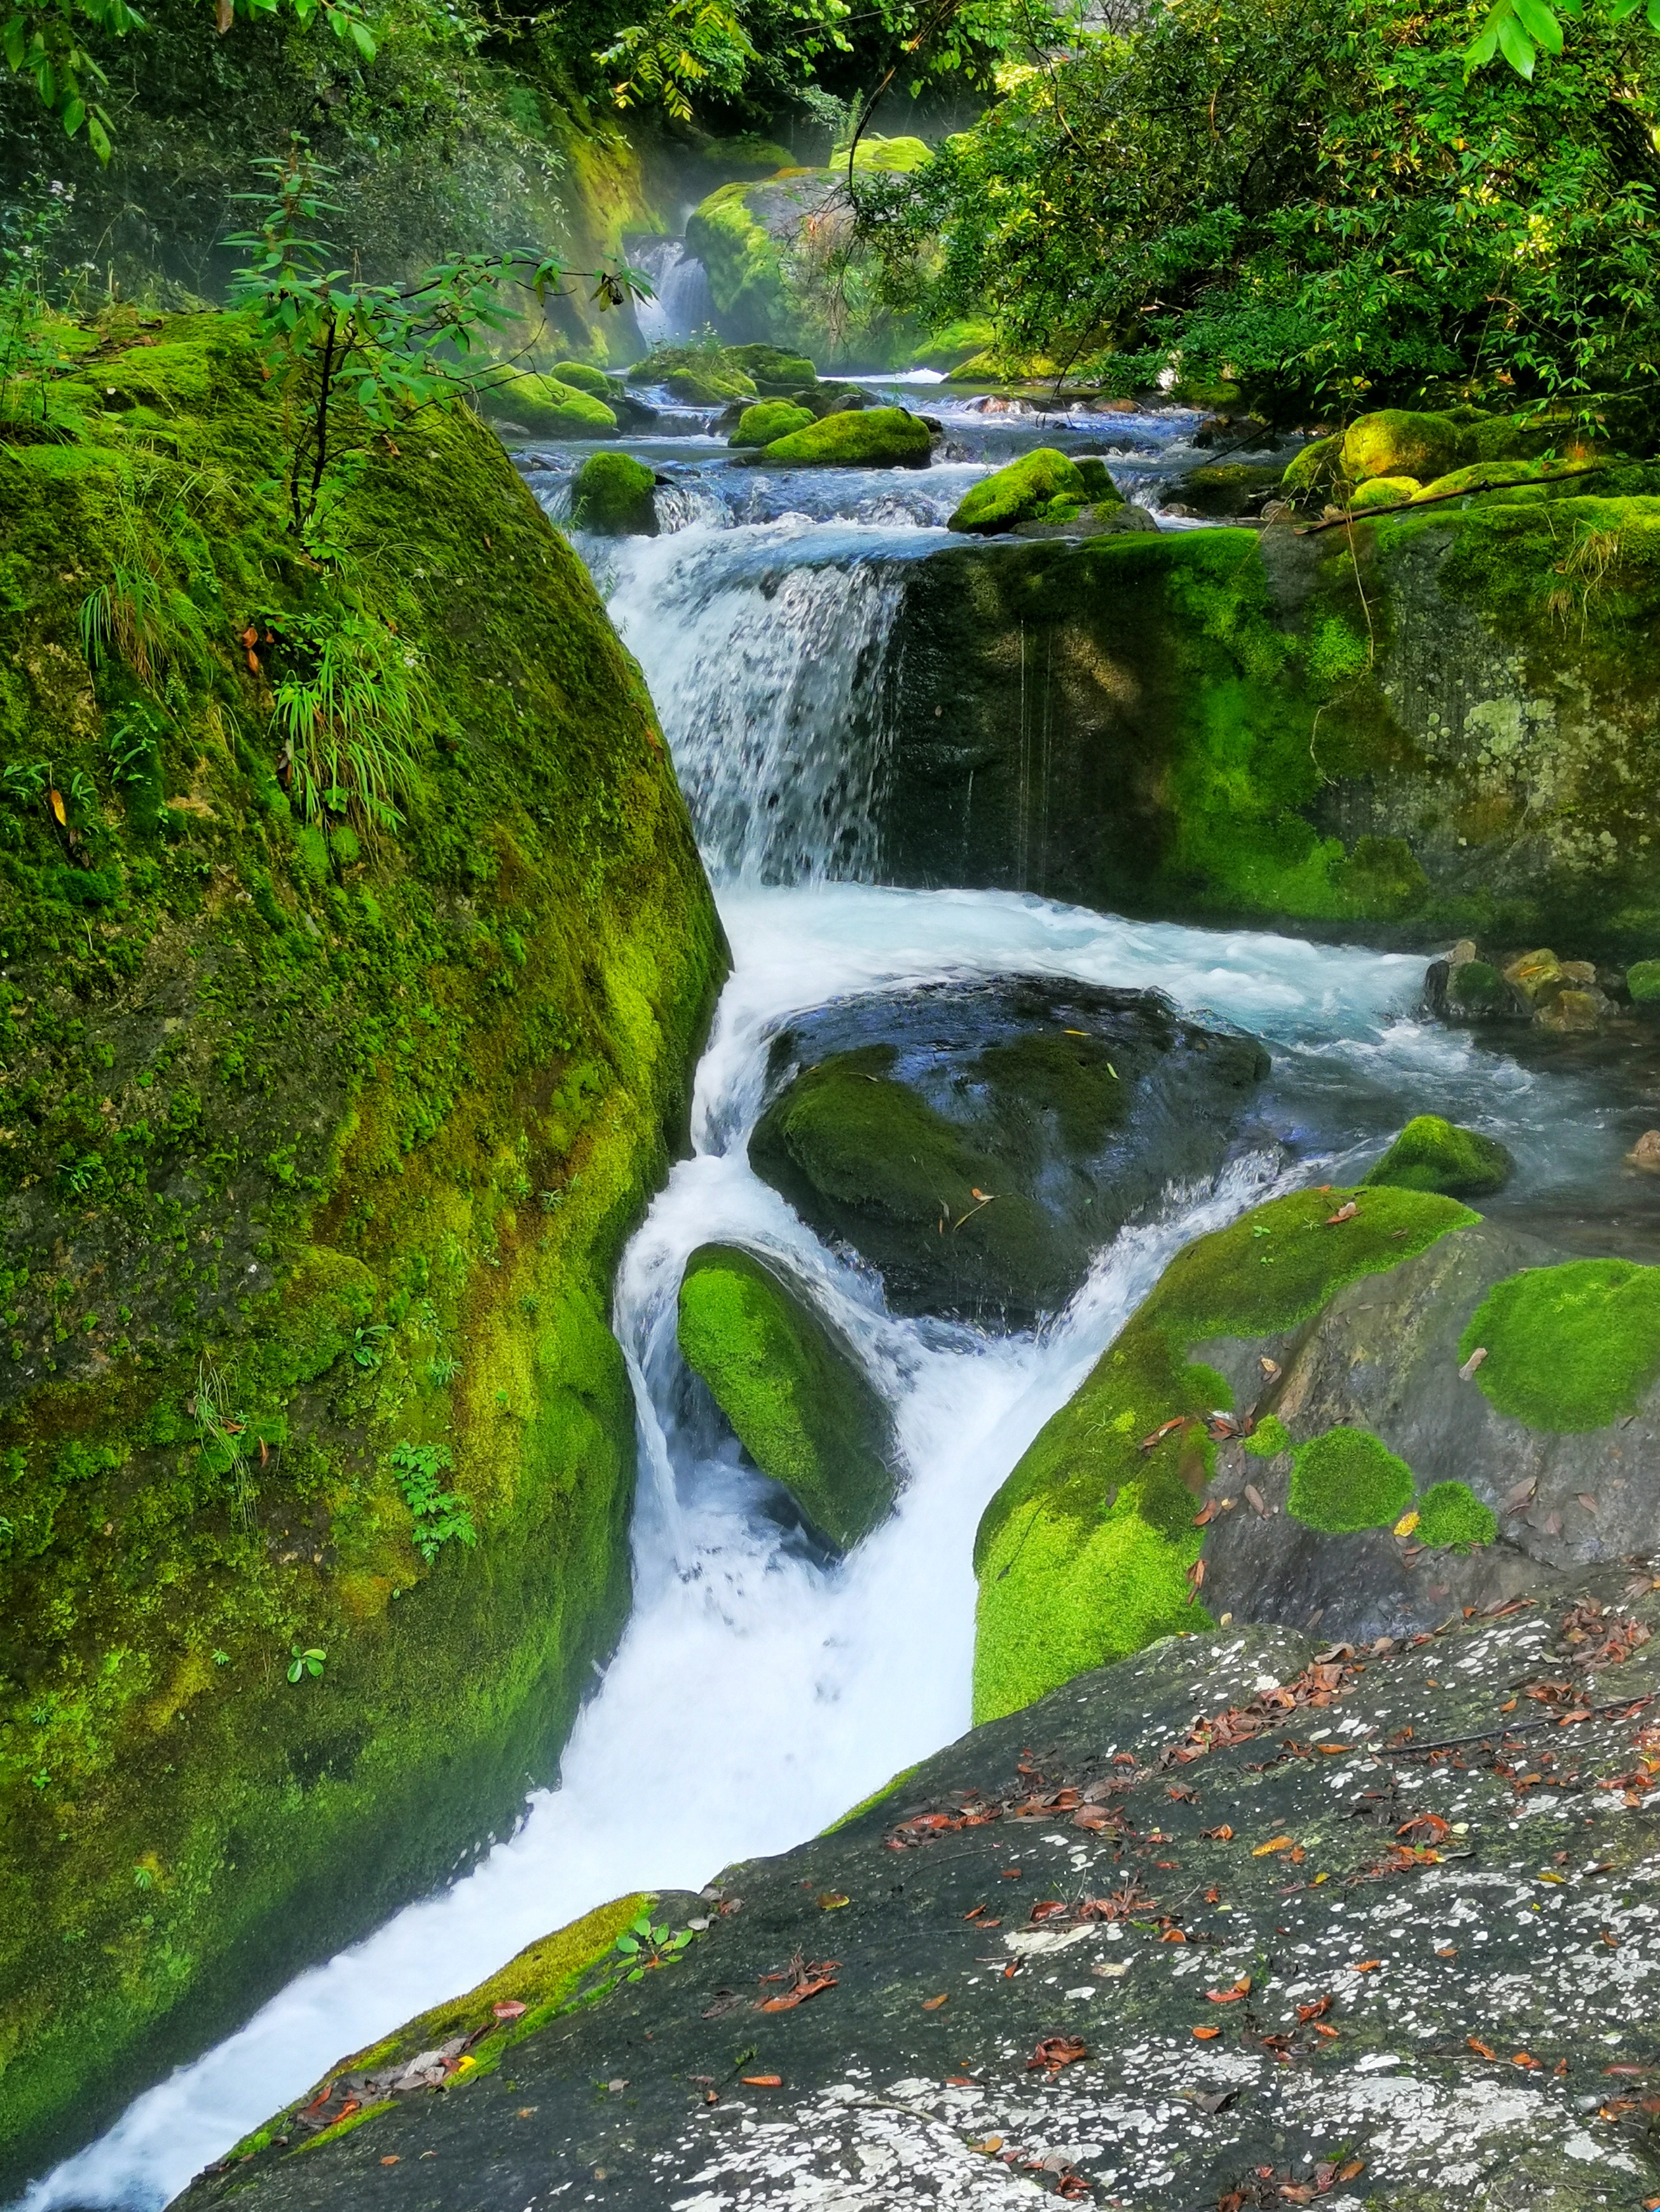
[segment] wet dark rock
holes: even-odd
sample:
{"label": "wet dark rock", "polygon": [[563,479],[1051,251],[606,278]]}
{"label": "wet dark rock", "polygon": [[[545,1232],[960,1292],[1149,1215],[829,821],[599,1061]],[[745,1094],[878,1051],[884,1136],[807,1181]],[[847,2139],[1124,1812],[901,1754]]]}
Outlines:
{"label": "wet dark rock", "polygon": [[1061,1306],[1082,1282],[1091,1256],[1171,1183],[1214,1172],[1269,1062],[1255,1038],[1184,1018],[1159,994],[1017,978],[988,985],[939,987],[847,1000],[797,1020],[774,1042],[769,1101],[751,1140],[751,1162],[821,1235],[848,1244],[882,1273],[890,1308],[1018,1327]]}
{"label": "wet dark rock", "polygon": [[178,2201],[193,2212],[234,2199],[243,2212],[353,2212],[368,2202],[445,2212],[522,2212],[569,2202],[639,2212],[946,2207],[1013,2212],[1047,2196],[1140,2211],[1320,2204],[1429,2212],[1465,2197],[1477,2212],[1634,2207],[1653,2191],[1645,2106],[1660,2049],[1649,1989],[1656,1969],[1654,1696],[1660,1684],[1660,1604],[1624,1570],[1566,1589],[1552,1604],[1478,1615],[1392,1647],[1334,1648],[1280,1627],[1165,1641],[960,1739],[837,1829],[781,1856],[728,1868],[702,1897],[665,1896],[657,1919],[703,1929],[675,1963],[626,1983],[615,1952],[589,1965],[555,2018],[497,2025],[490,1996],[512,1986],[513,1967],[445,2012],[453,2035],[483,2031],[469,2078],[395,2098],[348,2132],[295,2151],[285,2114]]}

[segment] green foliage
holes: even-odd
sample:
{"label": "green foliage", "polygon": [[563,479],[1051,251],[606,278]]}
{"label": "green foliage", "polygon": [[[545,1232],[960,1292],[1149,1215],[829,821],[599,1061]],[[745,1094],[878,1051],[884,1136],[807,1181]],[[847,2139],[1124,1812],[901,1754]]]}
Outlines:
{"label": "green foliage", "polygon": [[1286,419],[1441,392],[1581,397],[1647,389],[1660,367],[1660,298],[1652,282],[1657,185],[1645,149],[1656,120],[1660,47],[1603,9],[1587,15],[1555,67],[1532,86],[1507,71],[1466,75],[1456,49],[1481,21],[1481,0],[1426,13],[1402,0],[1320,0],[1293,9],[1246,0],[1167,0],[1127,36],[1083,30],[1063,57],[1024,76],[977,125],[943,145],[925,171],[860,191],[863,230],[885,261],[885,297],[933,322],[988,310],[1005,354],[1046,356],[1128,391],[1174,365],[1189,382],[1229,377]]}
{"label": "green foliage", "polygon": [[296,1642],[290,1645],[291,1659],[286,1671],[286,1678],[290,1685],[297,1685],[305,1678],[319,1679],[322,1676],[327,1658],[326,1650],[319,1647],[303,1648]]}
{"label": "green foliage", "polygon": [[1472,1316],[1459,1343],[1461,1360],[1484,1347],[1487,1357],[1475,1370],[1477,1384],[1497,1410],[1538,1429],[1561,1434],[1597,1430],[1639,1409],[1660,1373],[1660,1268],[1608,1257],[1524,1270],[1495,1285]]}
{"label": "green foliage", "polygon": [[1420,1543],[1437,1548],[1453,1548],[1462,1551],[1493,1542],[1498,1534],[1496,1516],[1462,1481],[1450,1480],[1432,1485],[1417,1499],[1418,1523],[1415,1534]]}
{"label": "green foliage", "polygon": [[1643,1005],[1660,1001],[1660,960],[1650,959],[1633,963],[1627,969],[1626,977],[1627,986],[1633,1004]]}
{"label": "green foliage", "polygon": [[1367,1188],[1382,1185],[1439,1193],[1450,1198],[1472,1199],[1500,1190],[1513,1171],[1514,1163],[1507,1149],[1499,1141],[1434,1115],[1420,1115],[1410,1121],[1364,1180]]}
{"label": "green foliage", "polygon": [[0,209],[0,422],[9,428],[22,420],[44,431],[51,422],[51,377],[63,363],[58,340],[48,320],[47,287],[55,268],[51,248],[65,220],[72,195],[36,179],[25,197]]}
{"label": "green foliage", "polygon": [[690,1945],[698,1931],[687,1928],[672,1931],[667,1924],[654,1922],[648,1910],[638,1915],[616,1940],[614,1948],[629,1963],[624,1978],[629,1982],[639,1981],[648,1971],[673,1964]]}
{"label": "green foliage", "polygon": [[283,744],[278,763],[285,786],[305,820],[352,815],[372,833],[395,828],[418,778],[417,730],[426,703],[417,653],[381,623],[348,608],[282,617],[277,629],[287,668],[274,690],[273,726]]}
{"label": "green foliage", "polygon": [[1327,1533],[1345,1533],[1393,1525],[1411,1506],[1414,1487],[1412,1470],[1370,1432],[1340,1425],[1303,1444],[1296,1449],[1287,1503],[1288,1512],[1306,1525]]}
{"label": "green foliage", "polygon": [[398,1487],[414,1522],[416,1547],[429,1566],[444,1544],[453,1540],[464,1549],[473,1549],[478,1536],[467,1501],[440,1487],[439,1475],[453,1465],[453,1455],[447,1445],[415,1444],[404,1442],[393,1448],[391,1461]]}

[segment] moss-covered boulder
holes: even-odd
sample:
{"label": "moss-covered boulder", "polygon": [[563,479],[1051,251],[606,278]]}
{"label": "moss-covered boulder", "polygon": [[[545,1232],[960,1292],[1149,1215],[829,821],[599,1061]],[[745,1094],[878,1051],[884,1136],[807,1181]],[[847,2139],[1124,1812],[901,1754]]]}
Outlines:
{"label": "moss-covered boulder", "polygon": [[886,1516],[893,1504],[895,1446],[886,1406],[866,1379],[851,1347],[772,1267],[738,1248],[707,1244],[689,1258],[678,1296],[678,1343],[684,1360],[702,1380],[755,1464],[788,1492],[816,1532],[837,1551],[849,1550]]}
{"label": "moss-covered boulder", "polygon": [[818,381],[813,362],[804,355],[768,343],[753,342],[727,347],[727,358],[739,365],[753,380],[757,391],[764,396],[789,395],[813,386]]}
{"label": "moss-covered boulder", "polygon": [[576,527],[597,533],[612,535],[657,535],[659,526],[654,503],[656,477],[653,469],[623,453],[608,452],[593,455],[577,470],[571,486],[571,520]]}
{"label": "moss-covered boulder", "polygon": [[812,410],[787,400],[773,400],[747,406],[728,439],[732,447],[760,448],[807,426],[817,419]]}
{"label": "moss-covered boulder", "polygon": [[1475,1375],[1482,1394],[1497,1409],[1533,1427],[1560,1434],[1602,1430],[1638,1413],[1660,1374],[1660,1268],[1612,1258],[1580,1260],[1523,1271],[1497,1284],[1468,1322],[1461,1346],[1465,1359],[1483,1354]]}
{"label": "moss-covered boulder", "polygon": [[1364,1180],[1367,1186],[1385,1185],[1438,1193],[1447,1197],[1471,1200],[1501,1190],[1514,1170],[1514,1162],[1506,1147],[1499,1140],[1427,1114],[1412,1119]]}
{"label": "moss-covered boulder", "polygon": [[1183,1019],[1159,995],[1030,981],[896,994],[848,1002],[798,1019],[774,1044],[768,1103],[751,1139],[751,1162],[821,1235],[848,1243],[880,1271],[892,1310],[955,1315],[991,1326],[1019,1326],[1061,1308],[1085,1279],[1091,1256],[1169,1184],[1213,1173],[1268,1061],[1255,1039]]}
{"label": "moss-covered boulder", "polygon": [[622,391],[621,381],[591,364],[565,361],[553,365],[547,374],[553,380],[608,404]]}
{"label": "moss-covered boulder", "polygon": [[731,371],[720,367],[701,366],[671,369],[661,380],[671,397],[690,406],[713,407],[753,397],[757,387],[745,373]]}
{"label": "moss-covered boulder", "polygon": [[1285,497],[1304,501],[1316,501],[1319,495],[1329,494],[1341,480],[1342,434],[1339,434],[1315,439],[1300,449],[1286,466],[1280,480]]}
{"label": "moss-covered boulder", "polygon": [[[1451,1200],[1395,1188],[1361,1193],[1301,1192],[1276,1200],[1185,1248],[1073,1398],[1046,1425],[986,1510],[976,1538],[975,1565],[980,1585],[975,1666],[975,1713],[982,1719],[1014,1710],[1086,1668],[1124,1656],[1160,1635],[1209,1624],[1195,1574],[1205,1539],[1196,1515],[1216,1459],[1213,1416],[1236,1403],[1228,1377],[1189,1352],[1213,1338],[1254,1339],[1295,1330],[1312,1319],[1345,1285],[1390,1270],[1477,1218]],[[1333,1221],[1352,1197],[1356,1211]]]}
{"label": "moss-covered boulder", "polygon": [[1626,971],[1626,986],[1633,1005],[1647,1007],[1660,1003],[1660,959],[1646,959],[1633,962]]}
{"label": "moss-covered boulder", "polygon": [[604,399],[551,376],[523,370],[488,386],[482,395],[485,410],[492,417],[520,427],[533,436],[589,438],[612,435],[617,428],[617,415]]}
{"label": "moss-covered boulder", "polygon": [[1362,483],[1354,490],[1348,501],[1350,511],[1358,514],[1374,508],[1393,507],[1411,501],[1421,489],[1414,478],[1392,475],[1375,477]]}
{"label": "moss-covered boulder", "polygon": [[[143,329],[121,311],[59,341],[90,369],[55,384],[60,441],[7,447],[0,476],[0,2191],[250,2008],[277,1979],[435,1884],[518,1807],[526,1773],[549,1776],[578,1699],[627,1615],[635,1417],[623,1357],[606,1325],[613,1261],[684,1128],[690,1064],[721,963],[720,932],[651,703],[581,566],[471,411],[429,410],[395,441],[372,438],[330,525],[348,558],[327,569],[302,556],[279,501],[285,410],[243,323],[208,314]],[[323,655],[357,701],[329,781],[307,774]]]}
{"label": "moss-covered boulder", "polygon": [[1376,478],[1411,478],[1417,484],[1426,483],[1475,459],[1468,427],[1447,416],[1391,408],[1360,416],[1344,433],[1341,452],[1341,471],[1347,482],[1358,485]]}
{"label": "moss-covered boulder", "polygon": [[1091,470],[1056,449],[1039,447],[1024,455],[973,485],[949,519],[949,529],[986,536],[1002,533],[1024,522],[1071,522],[1087,504],[1120,502],[1104,463],[1096,460]]}
{"label": "moss-covered boulder", "polygon": [[932,434],[920,417],[899,407],[880,407],[837,411],[769,443],[759,456],[769,465],[878,468],[927,466],[931,456]]}

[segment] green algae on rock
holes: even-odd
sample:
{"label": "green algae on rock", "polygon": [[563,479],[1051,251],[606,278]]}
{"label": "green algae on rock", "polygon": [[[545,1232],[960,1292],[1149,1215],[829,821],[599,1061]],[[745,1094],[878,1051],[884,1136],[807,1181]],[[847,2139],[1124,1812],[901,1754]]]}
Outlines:
{"label": "green algae on rock", "polygon": [[898,407],[881,407],[836,412],[770,442],[759,457],[768,463],[818,466],[882,467],[927,467],[931,453],[932,434],[920,417]]}
{"label": "green algae on rock", "polygon": [[947,527],[963,532],[992,535],[1012,530],[1018,522],[1071,522],[1086,504],[1122,504],[1104,466],[1098,462],[1088,475],[1078,463],[1055,449],[1038,447],[972,485],[949,520]]}
{"label": "green algae on rock", "polygon": [[571,485],[571,520],[576,527],[603,534],[655,536],[660,529],[653,500],[656,479],[654,470],[626,453],[606,452],[591,456],[577,471]]}
{"label": "green algae on rock", "polygon": [[1634,1412],[1660,1375],[1660,1268],[1616,1258],[1578,1260],[1523,1271],[1494,1285],[1471,1318],[1459,1346],[1464,1358],[1485,1352],[1475,1378],[1493,1407],[1534,1428],[1565,1433],[1596,1430]]}
{"label": "green algae on rock", "polygon": [[1309,1440],[1294,1452],[1287,1510],[1305,1525],[1329,1534],[1390,1525],[1408,1510],[1414,1489],[1411,1468],[1370,1431],[1339,1425]]}
{"label": "green algae on rock", "polygon": [[[332,574],[301,558],[263,486],[278,473],[283,422],[244,325],[204,314],[144,331],[124,311],[62,341],[87,368],[52,386],[60,441],[9,449],[0,480],[0,926],[4,1057],[0,1614],[0,2094],[8,2182],[271,1985],[438,1881],[550,1764],[581,1691],[626,1617],[635,1419],[623,1359],[605,1323],[611,1267],[683,1127],[690,1065],[724,959],[718,924],[646,691],[579,564],[473,416],[428,410],[397,441],[373,440],[336,520],[348,560]],[[395,638],[416,705],[395,823],[285,790],[272,688],[310,680],[307,641],[356,622]],[[393,1455],[442,1448],[477,1541],[423,1550]],[[293,1644],[327,1653],[322,1674],[285,1679]]]}
{"label": "green algae on rock", "polygon": [[816,419],[812,411],[789,400],[771,400],[746,406],[728,441],[732,447],[762,447],[806,427]]}
{"label": "green algae on rock", "polygon": [[779,1273],[757,1256],[733,1246],[698,1247],[687,1261],[678,1300],[678,1341],[683,1358],[705,1383],[757,1467],[787,1490],[813,1527],[838,1552],[848,1551],[891,1512],[896,1492],[892,1425],[885,1405],[863,1373],[852,1348]]}
{"label": "green algae on rock", "polygon": [[480,396],[487,413],[506,422],[516,423],[533,435],[544,437],[600,437],[615,434],[618,417],[610,405],[593,393],[536,372],[520,371],[485,386]]}
{"label": "green algae on rock", "polygon": [[1367,1187],[1383,1184],[1438,1193],[1448,1197],[1468,1200],[1492,1194],[1502,1188],[1514,1170],[1514,1162],[1507,1148],[1496,1139],[1427,1114],[1411,1120],[1363,1180]]}
{"label": "green algae on rock", "polygon": [[[1189,1360],[1189,1347],[1213,1339],[1257,1337],[1289,1330],[1310,1319],[1349,1282],[1389,1271],[1478,1218],[1452,1200],[1382,1187],[1361,1191],[1298,1192],[1270,1202],[1184,1249],[1067,1405],[1049,1421],[987,1509],[976,1539],[975,1564],[980,1586],[975,1663],[975,1712],[981,1719],[1014,1711],[1088,1668],[1124,1656],[1156,1636],[1208,1625],[1189,1576],[1203,1547],[1195,1504],[1215,1462],[1207,1417],[1234,1403],[1231,1384],[1211,1366]],[[1330,1220],[1352,1199],[1357,1212],[1339,1223]]]}

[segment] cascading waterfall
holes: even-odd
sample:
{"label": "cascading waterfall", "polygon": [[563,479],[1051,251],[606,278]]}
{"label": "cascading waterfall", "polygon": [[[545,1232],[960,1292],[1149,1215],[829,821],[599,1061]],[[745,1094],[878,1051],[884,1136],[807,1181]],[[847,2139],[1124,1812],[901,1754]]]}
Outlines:
{"label": "cascading waterfall", "polygon": [[[1323,1162],[1335,1179],[1410,1112],[1433,1109],[1499,1130],[1536,1188],[1546,1132],[1602,1143],[1585,1096],[1408,1016],[1420,963],[1268,935],[1142,924],[1006,893],[878,890],[869,797],[881,758],[884,637],[907,559],[926,551],[970,471],[938,466],[911,484],[742,473],[671,535],[586,548],[652,687],[715,880],[735,963],[696,1083],[692,1157],[678,1164],[623,1256],[613,1317],[635,1388],[641,1445],[632,1620],[567,1748],[558,1784],[533,1796],[520,1829],[447,1890],[409,1907],[360,1944],[293,1981],[231,2038],[140,2097],[109,2133],[28,2192],[27,2212],[99,2207],[153,2212],[198,2168],[312,2083],[331,2061],[489,1974],[526,1942],[619,1892],[701,1885],[727,1863],[794,1844],[967,1725],[974,1597],[970,1550],[980,1511],[1045,1419],[1061,1406],[1178,1245]],[[1250,1139],[1212,1188],[1168,1193],[1161,1211],[1118,1237],[1065,1312],[1040,1332],[1010,1337],[888,1316],[873,1279],[824,1247],[748,1166],[747,1137],[761,1109],[769,1039],[791,1016],[853,994],[1018,972],[1163,989],[1256,1030],[1276,1056]],[[896,1514],[842,1562],[826,1567],[803,1540],[773,1489],[693,1404],[673,1339],[677,1290],[688,1253],[717,1238],[772,1254],[839,1324],[892,1407],[907,1475]]]}
{"label": "cascading waterfall", "polygon": [[702,262],[686,252],[684,240],[670,237],[635,238],[626,241],[626,258],[650,278],[654,295],[650,301],[635,300],[635,321],[648,347],[684,343],[709,325],[714,309],[707,273]]}

